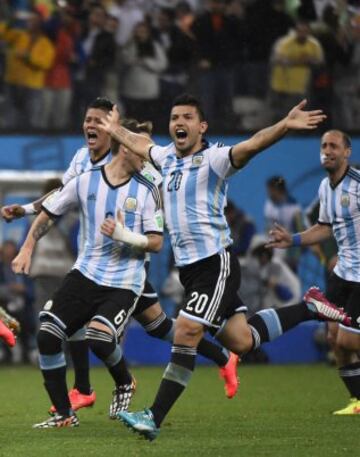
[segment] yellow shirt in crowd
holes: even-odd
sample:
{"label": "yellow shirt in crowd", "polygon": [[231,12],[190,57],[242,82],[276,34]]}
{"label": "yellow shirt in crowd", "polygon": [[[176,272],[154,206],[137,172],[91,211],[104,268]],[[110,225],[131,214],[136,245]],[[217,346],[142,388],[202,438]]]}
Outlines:
{"label": "yellow shirt in crowd", "polygon": [[[0,40],[7,42],[5,72],[4,79],[6,83],[22,86],[33,89],[40,89],[44,87],[45,79],[47,71],[51,68],[55,55],[55,49],[51,41],[44,35],[38,36],[35,41],[31,43],[31,35],[26,31],[21,29],[9,28],[3,22],[0,26]],[[20,56],[27,54],[26,59]]]}
{"label": "yellow shirt in crowd", "polygon": [[[308,37],[304,43],[299,43],[296,39],[295,33],[292,33],[282,38],[281,37],[275,45],[273,56],[274,62],[271,74],[271,80],[270,84],[273,91],[289,94],[305,94],[309,85],[311,76],[312,65],[323,63],[323,51],[321,45],[318,40],[313,37]],[[307,63],[303,63],[304,60],[312,61]]]}

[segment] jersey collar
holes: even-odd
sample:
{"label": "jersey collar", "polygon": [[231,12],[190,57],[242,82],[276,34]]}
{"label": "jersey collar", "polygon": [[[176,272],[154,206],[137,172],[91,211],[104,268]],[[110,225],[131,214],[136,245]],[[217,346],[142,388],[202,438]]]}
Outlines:
{"label": "jersey collar", "polygon": [[341,178],[334,184],[331,183],[330,178],[329,180],[331,189],[333,189],[334,190],[343,180],[348,173],[350,168],[349,164]]}
{"label": "jersey collar", "polygon": [[95,165],[101,161],[111,153],[111,149],[108,149],[102,156],[95,160],[92,159],[90,155],[90,162],[94,165]]}

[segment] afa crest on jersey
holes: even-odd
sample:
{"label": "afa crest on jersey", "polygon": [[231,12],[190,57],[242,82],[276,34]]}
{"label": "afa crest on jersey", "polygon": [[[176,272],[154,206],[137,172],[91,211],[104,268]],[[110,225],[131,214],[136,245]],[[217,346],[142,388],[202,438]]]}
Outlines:
{"label": "afa crest on jersey", "polygon": [[348,193],[343,193],[340,200],[341,206],[346,207],[348,207],[350,204],[350,197]]}
{"label": "afa crest on jersey", "polygon": [[202,164],[204,157],[203,155],[199,155],[195,154],[192,158],[192,164],[194,167],[198,167]]}
{"label": "afa crest on jersey", "polygon": [[129,198],[126,198],[124,205],[125,210],[130,211],[135,211],[137,206],[137,199],[132,197],[127,197]]}

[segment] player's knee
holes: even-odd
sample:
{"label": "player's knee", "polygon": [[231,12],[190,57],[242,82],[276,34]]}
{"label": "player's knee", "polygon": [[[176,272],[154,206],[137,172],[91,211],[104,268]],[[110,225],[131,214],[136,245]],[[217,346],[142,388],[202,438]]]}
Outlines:
{"label": "player's knee", "polygon": [[203,335],[204,331],[203,325],[197,322],[182,318],[178,318],[176,322],[175,329],[175,337],[174,341],[184,343],[184,344],[191,343],[197,340],[200,340]]}
{"label": "player's knee", "polygon": [[116,343],[115,338],[111,330],[107,331],[91,327],[87,328],[85,338],[88,343],[91,350],[98,358],[106,363],[106,361],[114,351],[116,347]]}
{"label": "player's knee", "polygon": [[48,321],[41,323],[37,338],[38,349],[41,354],[50,355],[58,353],[62,351],[62,344],[66,337],[65,333],[56,323]]}

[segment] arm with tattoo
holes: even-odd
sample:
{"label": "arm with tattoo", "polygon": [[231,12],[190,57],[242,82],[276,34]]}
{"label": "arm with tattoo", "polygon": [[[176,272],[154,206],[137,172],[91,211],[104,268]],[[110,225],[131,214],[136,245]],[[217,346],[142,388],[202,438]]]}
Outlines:
{"label": "arm with tattoo", "polygon": [[49,230],[53,224],[53,221],[43,210],[36,218],[33,223],[23,244],[18,254],[12,262],[12,268],[15,273],[22,273],[29,274],[31,263],[31,258],[35,247],[38,240],[44,236]]}

